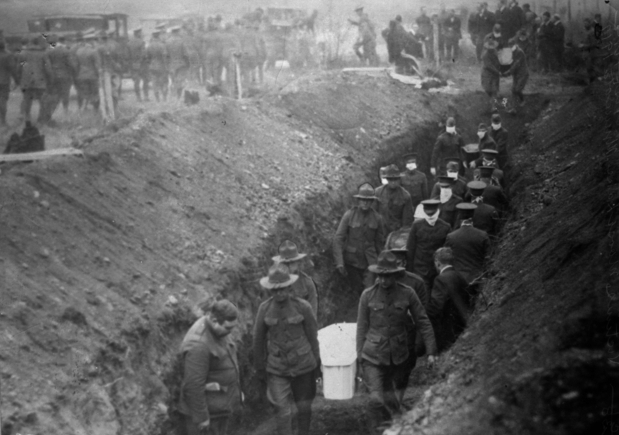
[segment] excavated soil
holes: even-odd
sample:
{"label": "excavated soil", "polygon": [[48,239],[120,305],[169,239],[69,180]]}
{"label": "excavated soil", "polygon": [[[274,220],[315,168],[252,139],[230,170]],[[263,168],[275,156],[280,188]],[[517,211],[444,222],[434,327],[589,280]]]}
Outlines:
{"label": "excavated soil", "polygon": [[[170,434],[167,412],[174,356],[184,332],[197,315],[196,302],[217,294],[234,300],[242,309],[239,331],[243,385],[249,402],[233,429],[234,433],[273,433],[270,410],[258,401],[252,380],[250,334],[254,313],[264,295],[258,285],[281,241],[291,237],[309,257],[306,267],[319,283],[319,325],[355,320],[356,302],[332,267],[331,238],[358,185],[367,180],[376,185],[378,168],[413,150],[421,154],[420,168],[427,173],[432,145],[445,117],[454,115],[467,143],[474,142],[477,123],[488,121],[485,96],[477,91],[454,96],[417,91],[387,78],[323,72],[304,76],[275,91],[242,101],[214,98],[189,108],[142,112],[111,125],[90,137],[76,136],[76,145],[84,150],[84,157],[2,166],[0,177],[0,250],[2,294],[0,346],[2,434]],[[490,278],[484,290],[488,305],[479,307],[465,336],[441,358],[438,370],[415,369],[406,399],[413,411],[402,421],[407,433],[562,433],[590,422],[574,409],[598,403],[587,396],[617,378],[602,355],[606,336],[591,332],[605,326],[605,304],[613,294],[604,292],[614,261],[614,207],[606,195],[616,191],[615,164],[603,154],[609,146],[603,135],[614,133],[603,114],[602,99],[581,95],[570,88],[549,90],[545,79],[533,78],[527,108],[518,116],[505,118],[516,163],[511,193],[516,205],[489,271]],[[363,432],[363,397],[340,403],[317,398],[312,433],[350,434]]]}

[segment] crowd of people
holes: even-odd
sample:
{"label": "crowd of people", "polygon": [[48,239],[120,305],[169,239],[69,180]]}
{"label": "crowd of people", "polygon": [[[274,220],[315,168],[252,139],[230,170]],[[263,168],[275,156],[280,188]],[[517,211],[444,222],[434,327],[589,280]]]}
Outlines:
{"label": "crowd of people", "polygon": [[[432,366],[438,353],[449,347],[466,326],[477,299],[486,261],[500,228],[500,222],[509,205],[505,190],[509,165],[508,145],[509,133],[501,124],[500,114],[493,113],[489,125],[479,124],[477,146],[465,145],[453,118],[446,119],[445,131],[438,135],[432,152],[430,174],[422,173],[417,166],[418,154],[404,155],[405,168],[402,172],[394,163],[380,169],[381,186],[375,189],[371,183],[363,183],[355,196],[357,204],[343,215],[333,239],[334,264],[351,295],[358,298],[356,347],[359,373],[369,396],[366,417],[370,433],[374,433],[393,417],[404,411],[403,397],[418,357],[428,354],[427,365]],[[317,319],[320,314],[316,284],[303,269],[305,255],[292,240],[285,240],[280,245],[269,272],[259,283],[271,296],[259,305],[253,329],[253,364],[263,394],[275,408],[278,435],[291,435],[296,425],[299,435],[308,435],[320,366]],[[238,311],[229,301],[221,300],[207,310],[186,335],[181,350],[184,361],[184,375],[178,408],[184,416],[181,433],[197,434],[202,428],[211,427],[214,434],[223,434],[232,411],[241,401],[236,355],[228,336],[236,324]],[[437,183],[428,185],[429,174]]]}

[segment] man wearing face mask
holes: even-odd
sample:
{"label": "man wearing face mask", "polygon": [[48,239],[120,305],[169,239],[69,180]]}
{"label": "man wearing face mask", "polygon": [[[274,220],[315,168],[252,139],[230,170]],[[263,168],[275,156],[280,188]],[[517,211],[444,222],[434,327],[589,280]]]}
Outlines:
{"label": "man wearing face mask", "polygon": [[500,182],[494,175],[496,168],[487,166],[481,166],[479,169],[479,174],[475,181],[483,181],[487,185],[484,191],[483,198],[484,196],[484,202],[495,207],[501,215],[508,207],[508,201],[500,184]]}
{"label": "man wearing face mask", "polygon": [[498,232],[498,227],[499,217],[495,207],[485,203],[484,198],[484,193],[487,187],[487,184],[481,181],[472,181],[467,184],[469,191],[465,200],[466,201],[476,205],[477,207],[474,212],[473,219],[473,226],[478,229],[485,231],[490,236],[495,236]]}
{"label": "man wearing face mask", "polygon": [[342,218],[335,235],[333,243],[334,259],[337,271],[347,278],[353,291],[360,293],[371,284],[367,271],[368,266],[376,263],[377,257],[382,248],[385,239],[384,222],[380,214],[371,207],[376,198],[374,188],[368,183],[364,183],[359,188],[358,194],[353,196],[358,199],[358,205],[347,211]]}
{"label": "man wearing face mask", "polygon": [[408,192],[411,197],[413,210],[418,206],[420,202],[428,198],[428,189],[427,178],[425,174],[417,169],[417,154],[410,154],[404,156],[406,166],[406,170],[402,173],[401,180],[401,185]]}
{"label": "man wearing face mask", "polygon": [[411,333],[410,327],[420,329],[428,354],[427,366],[431,367],[435,364],[436,344],[432,327],[420,300],[414,290],[398,281],[398,277],[404,273],[404,268],[398,266],[396,256],[388,251],[383,251],[378,258],[377,264],[370,267],[370,271],[378,276],[377,281],[373,286],[365,290],[361,296],[358,309],[356,345],[358,361],[362,369],[363,380],[370,393],[367,412],[369,432],[373,434],[383,433],[378,427],[384,421],[402,412],[402,400],[407,387],[410,374],[416,363],[416,356],[413,350],[415,345],[409,341],[416,335]]}
{"label": "man wearing face mask", "polygon": [[[512,95],[515,102],[521,107],[524,105],[524,97],[523,92],[529,77],[529,73],[526,56],[522,49],[518,46],[515,37],[509,41],[508,45],[512,52],[512,63],[509,69],[500,76],[507,77],[511,75],[513,79],[512,88]],[[512,108],[509,113],[516,114],[516,108]]]}
{"label": "man wearing face mask", "polygon": [[432,255],[435,250],[444,245],[447,234],[451,231],[450,225],[439,217],[439,208],[440,201],[435,199],[422,201],[423,209],[423,219],[416,221],[412,224],[407,243],[408,258],[407,263],[407,270],[417,274],[423,278],[427,288],[430,288],[436,273],[432,263]]}
{"label": "man wearing face mask", "polygon": [[[451,186],[453,194],[463,199],[467,191],[467,180],[459,174],[460,166],[460,159],[455,157],[449,157],[445,159],[446,172],[446,176],[455,180]],[[432,198],[438,198],[440,195],[440,183],[438,180],[433,187],[430,196]]]}
{"label": "man wearing face mask", "polygon": [[438,182],[440,190],[439,196],[432,199],[438,199],[440,202],[438,209],[439,209],[439,218],[449,224],[451,228],[455,227],[457,211],[456,206],[464,200],[462,198],[453,194],[452,188],[456,181],[455,179],[447,176],[440,176]]}
{"label": "man wearing face mask", "polygon": [[497,157],[498,167],[505,169],[507,164],[508,158],[508,144],[509,136],[508,132],[502,125],[501,119],[500,115],[497,113],[492,115],[491,122],[491,130],[488,132],[495,142],[497,146],[498,155]]}
{"label": "man wearing face mask", "polygon": [[[446,131],[439,135],[434,145],[431,160],[431,175],[436,176],[442,169],[441,164],[445,157],[455,156],[459,156],[462,162],[466,161],[464,154],[464,141],[459,133],[456,132],[456,125],[454,117],[449,117],[446,122]],[[463,168],[461,168],[461,175],[463,172]]]}
{"label": "man wearing face mask", "polygon": [[[475,172],[474,176],[474,180],[482,180],[492,186],[504,188],[504,175],[502,170],[498,169],[495,157],[497,156],[492,152],[495,150],[487,150],[483,159],[488,164],[480,164]],[[492,160],[486,160],[488,159],[494,159]]]}
{"label": "man wearing face mask", "polygon": [[494,175],[499,182],[503,177],[503,173],[500,169],[497,158],[499,152],[492,148],[482,148],[481,151],[481,156],[470,164],[472,168],[479,168],[483,166],[494,167],[498,172]]}
{"label": "man wearing face mask", "polygon": [[478,127],[477,135],[478,135],[478,150],[489,149],[497,149],[497,145],[493,138],[492,138],[488,132],[488,129],[485,123],[480,123]]}
{"label": "man wearing face mask", "polygon": [[184,337],[180,351],[183,358],[183,378],[178,406],[178,411],[185,416],[184,426],[179,428],[179,433],[186,435],[198,435],[207,429],[209,434],[226,435],[229,418],[233,411],[241,406],[241,394],[236,346],[230,337],[230,333],[237,326],[238,310],[231,302],[223,299],[206,308],[205,316],[196,321]]}
{"label": "man wearing face mask", "polygon": [[433,284],[430,301],[427,312],[436,333],[438,350],[442,351],[454,343],[461,332],[465,329],[472,310],[471,296],[466,292],[468,284],[453,266],[454,262],[453,251],[447,247],[437,249],[433,256],[434,266],[438,273]]}
{"label": "man wearing face mask", "polygon": [[289,240],[285,240],[278,248],[278,255],[272,258],[275,263],[279,263],[287,266],[288,272],[299,276],[298,280],[291,285],[292,289],[293,295],[310,303],[315,317],[317,318],[317,292],[316,285],[313,279],[300,269],[301,261],[305,258],[307,254],[299,253],[296,244]]}
{"label": "man wearing face mask", "polygon": [[375,204],[375,208],[382,217],[385,225],[385,232],[388,234],[403,227],[412,225],[413,219],[413,212],[412,201],[409,194],[400,184],[401,175],[396,165],[391,165],[386,168],[384,175],[389,184],[378,187],[375,192],[377,199]]}
{"label": "man wearing face mask", "polygon": [[312,410],[311,406],[316,393],[316,370],[320,363],[320,359],[316,319],[308,302],[293,296],[291,287],[298,279],[297,275],[289,274],[286,267],[278,264],[269,270],[268,276],[260,279],[260,285],[269,291],[271,296],[259,306],[254,325],[253,335],[254,365],[259,379],[266,379],[268,399],[276,408],[277,435],[292,435],[293,403],[297,409],[298,435],[309,435]]}
{"label": "man wearing face mask", "polygon": [[503,34],[502,30],[502,26],[500,23],[496,23],[493,27],[491,33],[485,35],[484,41],[484,47],[487,51],[488,47],[485,46],[489,41],[494,41],[496,44],[496,50],[500,50],[505,46],[506,40]]}

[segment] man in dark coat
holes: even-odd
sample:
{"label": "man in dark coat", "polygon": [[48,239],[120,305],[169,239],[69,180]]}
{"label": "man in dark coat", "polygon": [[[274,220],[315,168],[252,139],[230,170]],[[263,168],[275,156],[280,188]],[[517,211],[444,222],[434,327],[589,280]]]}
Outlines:
{"label": "man in dark coat", "polygon": [[454,343],[460,333],[464,330],[473,307],[467,289],[468,283],[454,268],[454,258],[452,250],[446,246],[437,250],[434,254],[434,266],[438,272],[433,284],[429,306],[427,311],[437,336],[437,343],[439,352],[447,348]]}
{"label": "man in dark coat", "polygon": [[149,74],[152,79],[153,88],[156,101],[159,102],[161,97],[162,101],[167,101],[168,89],[169,59],[167,46],[161,41],[159,31],[152,32],[152,38],[146,50],[146,54]]}
{"label": "man in dark coat", "polygon": [[[398,15],[395,20],[390,21],[388,29],[383,30],[382,35],[387,44],[389,58],[389,62],[395,64],[395,72],[398,74],[414,74],[416,69],[420,67],[414,60],[402,55],[403,52],[409,55],[419,58],[423,57],[423,53],[420,54],[421,46],[413,35],[405,30],[401,23],[401,16]],[[418,49],[415,45],[419,45]]]}
{"label": "man in dark coat", "polygon": [[2,40],[0,43],[0,127],[6,125],[6,118],[7,108],[11,85],[11,79],[18,84],[19,80],[16,61],[14,55],[5,50],[5,44]]}
{"label": "man in dark coat", "polygon": [[473,181],[468,183],[469,192],[465,200],[466,201],[476,205],[477,207],[474,212],[473,221],[473,226],[478,229],[485,231],[488,235],[492,237],[497,235],[499,228],[499,218],[498,213],[495,207],[486,203],[484,199],[484,193],[487,187],[487,183],[480,181]]}
{"label": "man in dark coat", "polygon": [[296,244],[289,240],[286,240],[280,244],[278,251],[278,255],[272,258],[274,262],[283,264],[288,267],[288,272],[299,276],[299,278],[292,286],[293,295],[310,303],[315,317],[317,318],[318,312],[317,291],[315,282],[311,277],[301,270],[301,261],[305,258],[307,254],[299,253]]}
{"label": "man in dark coat", "polygon": [[519,30],[525,26],[526,22],[525,16],[524,12],[516,0],[512,0],[507,13],[508,20],[503,27],[505,34],[506,39],[513,38]]}
{"label": "man in dark coat", "polygon": [[474,176],[474,180],[483,180],[492,186],[497,186],[501,188],[505,188],[505,180],[503,171],[499,167],[497,161],[497,151],[493,150],[482,150],[482,158],[481,162],[477,161],[477,170]]}
{"label": "man in dark coat", "polygon": [[461,21],[459,17],[457,17],[454,9],[450,9],[449,14],[443,25],[443,33],[445,40],[446,59],[447,59],[453,62],[457,61],[459,56],[459,41],[462,37],[461,28]]}
{"label": "man in dark coat", "polygon": [[424,7],[420,8],[421,15],[415,19],[418,26],[418,30],[419,34],[423,37],[423,41],[425,49],[425,56],[433,60],[433,29],[431,20],[428,16]]}
{"label": "man in dark coat", "polygon": [[552,20],[552,30],[550,36],[552,55],[552,59],[553,67],[554,71],[561,71],[563,68],[563,60],[565,37],[565,28],[560,18],[559,14],[554,14]]}
{"label": "man in dark coat", "polygon": [[375,192],[377,199],[375,206],[376,211],[382,216],[385,227],[385,233],[388,234],[403,227],[410,227],[413,221],[413,215],[414,211],[410,194],[401,185],[401,174],[396,165],[389,165],[386,169],[384,175],[389,184],[378,187]]}
{"label": "man in dark coat", "polygon": [[182,91],[186,84],[189,74],[190,63],[188,51],[185,41],[184,42],[180,35],[180,26],[172,26],[170,36],[165,43],[167,53],[169,57],[169,61],[168,65],[172,88],[172,92],[176,95],[177,99],[180,99],[182,95]]}
{"label": "man in dark coat", "polygon": [[371,207],[376,198],[374,188],[368,183],[364,183],[359,188],[358,194],[354,196],[358,201],[358,205],[347,211],[340,222],[333,241],[333,247],[334,259],[338,272],[347,278],[353,291],[360,293],[371,284],[367,271],[368,266],[376,263],[376,259],[381,251],[385,239],[384,222],[380,214]]}
{"label": "man in dark coat", "polygon": [[452,229],[456,223],[457,211],[456,206],[464,200],[460,197],[454,194],[452,189],[457,180],[451,177],[445,176],[440,176],[438,182],[440,191],[438,196],[431,198],[433,199],[437,199],[441,202],[438,207],[439,211],[439,218],[449,224]]}
{"label": "man in dark coat", "polygon": [[474,227],[473,221],[474,213],[478,206],[470,203],[460,203],[455,207],[458,209],[460,221],[460,228],[450,233],[446,239],[445,246],[452,249],[454,257],[454,267],[469,284],[481,275],[488,255],[490,246],[489,237],[487,233]]}
{"label": "man in dark coat", "polygon": [[69,97],[74,78],[77,72],[77,66],[76,61],[69,48],[65,45],[63,37],[56,37],[52,34],[48,40],[52,40],[48,53],[53,73],[53,80],[48,90],[48,98],[46,113],[47,117],[47,121],[50,121],[59,103],[62,102],[65,114],[68,112]]}
{"label": "man in dark coat", "polygon": [[142,94],[140,90],[140,83],[142,86],[142,90],[145,101],[149,101],[148,95],[149,91],[148,60],[146,50],[146,44],[143,38],[142,28],[138,28],[133,31],[133,37],[127,43],[129,66],[132,79],[134,83],[134,91],[138,101],[142,101]]}
{"label": "man in dark coat", "polygon": [[505,33],[505,26],[509,27],[509,23],[510,13],[508,4],[507,0],[499,0],[499,3],[497,9],[494,14],[495,16],[495,22],[500,25]]}
{"label": "man in dark coat", "polygon": [[490,106],[494,108],[500,85],[500,70],[501,66],[498,57],[497,48],[499,43],[495,40],[486,38],[487,39],[484,45],[485,49],[482,55],[481,82],[482,87],[490,99]]}
{"label": "man in dark coat", "polygon": [[[377,264],[370,266],[370,271],[378,276],[376,284],[364,291],[359,301],[356,344],[358,361],[362,368],[363,380],[370,393],[367,413],[370,433],[374,433],[382,422],[402,412],[402,400],[407,387],[410,374],[416,363],[416,356],[413,350],[415,345],[408,342],[415,335],[410,329],[412,325],[420,330],[428,353],[428,366],[433,366],[436,352],[436,345],[432,327],[420,300],[413,289],[397,281],[397,276],[404,272],[404,268],[397,265],[397,260],[394,254],[388,251],[383,251],[378,258]],[[411,316],[414,322],[410,321]]]}
{"label": "man in dark coat", "polygon": [[464,163],[466,161],[463,148],[465,144],[460,134],[456,132],[456,125],[454,117],[449,117],[446,122],[446,131],[440,134],[435,142],[431,158],[431,174],[435,176],[439,175],[443,169],[443,162],[446,157],[452,157],[459,156]]}
{"label": "man in dark coat", "polygon": [[553,28],[554,24],[550,21],[550,13],[547,11],[542,14],[542,22],[537,30],[538,58],[542,74],[553,70],[553,50],[552,46],[553,32]]}
{"label": "man in dark coat", "polygon": [[236,347],[230,336],[238,321],[238,309],[230,302],[224,299],[208,307],[205,315],[195,322],[185,336],[180,351],[184,361],[183,378],[178,408],[185,417],[184,425],[178,429],[181,435],[199,435],[208,429],[209,434],[226,435],[229,418],[233,411],[241,406],[241,396],[239,370]]}
{"label": "man in dark coat", "polygon": [[492,149],[497,150],[497,144],[488,132],[488,128],[485,123],[480,123],[478,127],[477,135],[478,135],[478,150],[488,149]]}
{"label": "man in dark coat", "polygon": [[505,44],[506,44],[507,40],[504,35],[501,24],[497,22],[494,25],[491,32],[484,36],[484,49],[487,49],[486,42],[492,41],[496,43],[496,50],[500,50],[500,49],[504,48]]}
{"label": "man in dark coat", "polygon": [[483,194],[483,202],[496,208],[497,212],[502,215],[504,211],[508,208],[509,203],[503,191],[503,189],[492,180],[492,174],[495,168],[483,166],[479,168],[478,181],[483,181],[486,185]]}
{"label": "man in dark coat", "polygon": [[[511,75],[513,79],[512,88],[512,95],[515,103],[521,108],[524,104],[524,97],[523,92],[529,77],[529,73],[526,56],[523,50],[518,46],[516,38],[514,38],[509,41],[508,45],[512,52],[512,63],[507,71],[501,74],[501,77],[507,77]],[[514,106],[509,112],[515,115],[516,111]]]}
{"label": "man in dark coat", "polygon": [[20,53],[19,57],[18,74],[23,94],[23,98],[21,106],[21,116],[27,121],[31,121],[31,113],[32,104],[35,100],[39,100],[39,114],[38,118],[39,122],[45,122],[46,116],[46,107],[45,103],[47,89],[54,77],[48,53],[45,49],[42,37],[38,36],[31,40],[30,44],[24,52]]}
{"label": "man in dark coat", "polygon": [[444,245],[447,234],[451,231],[450,225],[446,222],[439,218],[439,208],[440,201],[431,199],[422,201],[424,214],[424,218],[414,222],[411,228],[407,243],[408,258],[407,265],[407,270],[417,274],[423,278],[427,288],[430,287],[436,273],[432,263],[432,255],[435,250]]}
{"label": "man in dark coat", "polygon": [[508,156],[508,144],[509,136],[508,132],[502,125],[500,114],[496,113],[491,116],[491,130],[488,132],[495,142],[497,146],[498,156],[497,155],[498,166],[503,169],[507,168]]}
{"label": "man in dark coat", "polygon": [[[467,184],[467,180],[459,174],[461,160],[456,157],[449,157],[445,159],[446,172],[446,176],[456,180],[451,185],[451,189],[454,195],[463,199],[468,190],[466,184]],[[440,181],[437,181],[433,187],[430,196],[432,198],[438,198],[441,192],[440,185]]]}
{"label": "man in dark coat", "polygon": [[493,13],[488,10],[488,4],[485,2],[479,4],[478,12],[472,15],[469,21],[469,31],[471,35],[471,41],[475,44],[477,60],[481,63],[481,57],[483,49],[484,39],[487,34],[491,33],[495,22],[495,17]]}
{"label": "man in dark coat", "polygon": [[418,154],[408,154],[403,157],[406,167],[405,171],[401,175],[401,186],[407,191],[411,197],[413,211],[418,206],[420,202],[428,198],[428,189],[427,176],[422,172],[418,170],[417,163]]}
{"label": "man in dark coat", "polygon": [[271,292],[271,296],[259,306],[254,325],[253,336],[254,363],[257,378],[262,381],[266,381],[267,397],[276,410],[277,435],[290,435],[292,433],[293,402],[297,409],[298,435],[309,435],[311,419],[311,406],[316,393],[316,370],[319,366],[320,356],[317,335],[317,321],[308,302],[293,296],[291,287],[298,279],[297,275],[289,274],[286,267],[277,264],[269,270],[268,276],[260,279],[260,285]]}

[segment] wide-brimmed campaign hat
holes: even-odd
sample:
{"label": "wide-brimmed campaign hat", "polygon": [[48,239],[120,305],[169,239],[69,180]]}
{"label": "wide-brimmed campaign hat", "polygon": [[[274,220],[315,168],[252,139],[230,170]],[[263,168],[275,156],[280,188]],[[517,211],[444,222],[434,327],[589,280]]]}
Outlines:
{"label": "wide-brimmed campaign hat", "polygon": [[369,271],[378,275],[384,275],[398,273],[403,271],[406,269],[403,267],[399,267],[395,254],[389,251],[382,251],[377,260],[377,264],[369,266]]}
{"label": "wide-brimmed campaign hat", "polygon": [[392,232],[388,237],[386,247],[389,251],[394,252],[399,252],[403,253],[407,252],[407,244],[410,231],[410,226]]}
{"label": "wide-brimmed campaign hat", "polygon": [[279,256],[272,257],[273,261],[281,263],[288,263],[297,261],[304,258],[308,255],[304,253],[299,253],[296,244],[289,240],[285,240],[285,241],[281,243],[278,249]]}
{"label": "wide-brimmed campaign hat", "polygon": [[387,179],[399,179],[401,178],[401,174],[398,168],[395,164],[394,164],[387,166],[382,176]]}
{"label": "wide-brimmed campaign hat", "polygon": [[377,199],[375,195],[375,191],[371,184],[369,183],[364,183],[359,186],[358,194],[353,196],[356,198],[361,199]]}
{"label": "wide-brimmed campaign hat", "polygon": [[260,279],[260,285],[265,288],[270,290],[273,289],[285,288],[295,283],[298,279],[298,275],[290,274],[285,265],[277,264],[269,269],[268,276]]}

